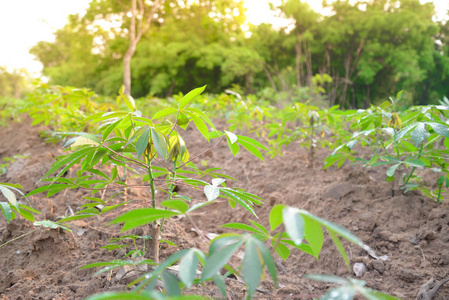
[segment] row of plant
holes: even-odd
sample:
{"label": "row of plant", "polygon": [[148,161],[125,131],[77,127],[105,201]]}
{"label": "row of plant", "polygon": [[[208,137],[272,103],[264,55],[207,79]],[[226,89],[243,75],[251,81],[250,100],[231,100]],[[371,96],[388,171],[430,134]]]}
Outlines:
{"label": "row of plant", "polygon": [[[205,87],[196,89],[162,109],[153,113],[151,119],[135,108],[135,100],[120,94],[119,98],[128,109],[110,111],[113,104],[107,102],[103,107],[93,100],[94,95],[85,90],[61,90],[42,95],[34,101],[47,100],[48,119],[38,119],[34,122],[44,121],[58,131],[67,130],[57,136],[66,138],[67,154],[57,158],[44,179],[49,183],[30,192],[27,197],[45,191],[48,197],[68,189],[85,189],[93,192],[74,216],[67,216],[57,222],[45,220],[36,222],[31,213],[39,213],[30,207],[19,204],[13,191],[20,192],[18,185],[0,184],[0,190],[9,202],[1,202],[2,212],[9,223],[19,213],[37,226],[70,230],[66,225],[71,221],[105,214],[113,210],[122,211],[122,215],[109,222],[123,224],[122,232],[142,226],[148,234],[144,249],[124,253],[123,259],[92,264],[84,268],[103,267],[97,273],[103,272],[126,265],[138,266],[143,264],[150,265],[150,271],[128,285],[132,289],[124,293],[103,293],[90,299],[138,299],[175,297],[183,295],[192,285],[212,281],[226,297],[226,279],[232,274],[246,285],[248,299],[254,295],[266,269],[275,288],[277,284],[277,272],[273,257],[275,253],[285,260],[289,257],[291,250],[302,251],[318,259],[324,240],[323,230],[326,229],[349,268],[349,262],[340,238],[344,238],[366,250],[373,257],[377,258],[372,250],[344,228],[299,209],[277,204],[270,212],[268,229],[256,222],[226,224],[225,227],[246,232],[223,234],[212,240],[207,254],[198,249],[183,249],[176,252],[163,262],[159,262],[159,237],[164,228],[164,221],[175,216],[184,215],[196,226],[190,217],[191,213],[221,199],[226,199],[231,207],[241,206],[258,219],[254,207],[263,204],[262,198],[238,188],[232,188],[227,185],[232,178],[213,169],[200,170],[194,162],[205,153],[216,149],[217,144],[226,142],[234,156],[242,147],[261,159],[266,146],[253,139],[227,131],[217,130],[213,123],[203,111],[193,106],[194,100],[207,101],[207,97],[199,98]],[[395,299],[365,287],[363,282],[351,279],[343,279],[330,276],[316,276],[312,278],[344,285],[328,291],[321,299],[352,299],[357,292],[369,299]],[[138,185],[150,189],[151,198],[136,202],[105,200],[100,195],[101,191],[127,188],[129,184],[120,174],[126,171],[138,179]],[[189,153],[181,133],[190,124],[194,125],[200,134],[214,145],[198,154]],[[178,184],[204,192],[206,200],[187,194],[181,195],[174,190]],[[242,248],[244,253],[241,263],[237,266],[231,262],[235,253]],[[179,273],[174,273],[169,267],[179,262]],[[164,285],[162,293],[155,287],[160,279]],[[156,198],[156,189],[164,193],[165,199]],[[229,101],[228,105],[247,103],[241,99],[236,102]],[[85,107],[75,106],[73,101],[82,101]],[[61,176],[71,169],[71,177]],[[36,105],[34,113],[44,108]],[[137,237],[126,235],[121,240]],[[61,121],[65,117],[75,122]],[[218,272],[223,268],[227,270],[225,274]],[[119,102],[114,108],[121,108]]]}
{"label": "row of plant", "polygon": [[[334,165],[341,167],[345,162],[359,163],[368,168],[383,166],[388,166],[385,178],[393,183],[393,191],[401,190],[405,193],[412,190],[419,190],[426,196],[440,203],[449,185],[448,173],[449,155],[449,127],[448,118],[449,102],[445,99],[438,105],[416,106],[400,111],[397,109],[403,96],[402,92],[380,105],[372,105],[367,109],[342,111],[336,106],[329,108],[322,108],[307,101],[303,102],[289,103],[279,109],[274,109],[273,105],[259,100],[257,105],[249,105],[253,108],[245,112],[249,117],[257,106],[258,119],[253,116],[251,125],[246,125],[245,113],[238,111],[229,115],[229,123],[252,130],[269,142],[271,155],[282,155],[285,146],[293,142],[308,150],[309,156],[309,167],[313,167],[316,148],[320,147],[333,151],[324,161],[324,170]],[[251,104],[253,100],[249,99],[241,101],[247,104]],[[423,179],[423,174],[432,179],[430,181]]]}

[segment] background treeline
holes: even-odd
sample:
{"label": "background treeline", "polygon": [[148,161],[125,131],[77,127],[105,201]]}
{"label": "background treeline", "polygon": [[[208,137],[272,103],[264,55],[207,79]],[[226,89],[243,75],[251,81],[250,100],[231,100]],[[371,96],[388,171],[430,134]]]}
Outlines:
{"label": "background treeline", "polygon": [[[152,16],[133,20],[146,22],[150,25],[137,45],[131,62],[132,78],[132,96],[138,97],[150,94],[164,97],[207,84],[209,92],[219,92],[238,84],[244,92],[257,94],[261,96],[295,98],[304,87],[311,87],[323,95],[330,105],[339,104],[343,107],[364,107],[405,89],[408,104],[423,104],[436,102],[449,94],[449,23],[433,21],[434,7],[431,3],[422,5],[418,0],[403,0],[337,1],[325,5],[333,12],[327,17],[313,11],[309,5],[298,0],[284,0],[280,6],[271,8],[282,17],[291,21],[279,29],[265,23],[254,27],[245,18],[243,3],[229,0],[160,1],[146,1],[144,7]],[[132,0],[97,0],[92,2],[85,16],[72,15],[65,27],[57,31],[55,42],[40,42],[30,50],[44,65],[44,73],[54,84],[93,88],[99,94],[114,95],[123,82],[123,58],[130,46],[131,14]]]}

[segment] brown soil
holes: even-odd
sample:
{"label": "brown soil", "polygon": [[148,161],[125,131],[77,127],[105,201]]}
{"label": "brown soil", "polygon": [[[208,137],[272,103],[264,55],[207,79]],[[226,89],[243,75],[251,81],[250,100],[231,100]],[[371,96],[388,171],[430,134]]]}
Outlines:
{"label": "brown soil", "polygon": [[[388,255],[387,261],[371,259],[366,252],[349,243],[344,243],[352,264],[362,262],[368,266],[368,272],[361,279],[366,281],[368,286],[403,299],[416,299],[421,286],[433,278],[438,281],[449,277],[449,207],[447,203],[437,204],[416,192],[392,197],[392,184],[383,182],[385,170],[365,169],[358,165],[347,165],[340,169],[321,170],[326,151],[318,151],[315,168],[307,168],[307,153],[296,144],[288,146],[283,156],[261,162],[244,151],[233,158],[224,142],[213,152],[201,158],[203,165],[223,167],[222,173],[232,176],[239,180],[228,185],[243,187],[265,199],[264,205],[256,209],[260,222],[268,228],[268,215],[272,206],[281,203],[307,210],[316,215],[348,228],[376,251],[378,256]],[[38,229],[32,233],[0,248],[0,299],[81,299],[100,291],[124,290],[131,279],[116,277],[116,271],[93,276],[95,269],[80,270],[82,266],[90,263],[121,258],[120,252],[102,249],[110,237],[119,237],[120,226],[106,226],[117,214],[70,222],[72,233],[60,230]],[[331,286],[301,278],[305,274],[332,274],[345,277],[355,275],[346,269],[344,262],[331,240],[327,237],[319,260],[293,250],[287,262],[276,257],[281,288],[274,288],[268,278],[259,286],[270,294],[257,294],[258,297],[270,299],[306,299],[319,298]],[[0,182],[20,183],[27,192],[44,183],[39,181],[49,168],[55,157],[61,154],[60,145],[45,144],[39,133],[45,127],[31,127],[29,118],[20,123],[11,124],[9,128],[0,128],[0,158],[20,154],[29,156],[10,165],[7,173],[0,176]],[[221,233],[227,231],[217,225],[255,219],[250,213],[239,207],[232,210],[226,202],[213,204],[194,214],[193,220],[204,233]],[[43,213],[36,218],[52,220],[80,207],[89,193],[84,191],[70,190],[47,199],[43,194],[30,197],[31,205]],[[184,218],[170,220],[165,224],[162,239],[173,241],[181,248],[197,247],[206,252],[207,244],[192,228],[192,224]],[[2,216],[0,222],[0,245],[34,229],[30,222],[19,219],[8,225]],[[207,146],[193,130],[188,129],[185,138],[190,146],[191,155],[202,152]],[[231,281],[230,295],[234,299],[243,299],[245,295],[244,286]],[[220,296],[217,290],[210,286],[196,287],[192,292],[214,297]],[[128,197],[137,200],[148,197],[148,191],[132,189]],[[164,244],[161,250],[162,261],[178,248]],[[449,287],[443,287],[434,299],[449,299]],[[182,187],[180,194],[191,192]],[[198,194],[197,199],[204,200],[204,196]],[[133,233],[142,234],[137,228]]]}

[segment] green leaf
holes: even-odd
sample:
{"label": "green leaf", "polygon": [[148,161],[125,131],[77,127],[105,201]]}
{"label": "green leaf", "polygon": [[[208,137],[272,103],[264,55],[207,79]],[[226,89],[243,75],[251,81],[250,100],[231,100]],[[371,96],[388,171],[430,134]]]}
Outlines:
{"label": "green leaf", "polygon": [[48,228],[54,229],[61,228],[70,232],[72,231],[67,227],[57,223],[48,220],[44,220],[42,221],[38,221],[33,223],[34,226],[42,226]]}
{"label": "green leaf", "polygon": [[251,213],[257,218],[259,218],[258,217],[251,206],[239,197],[237,192],[236,191],[232,191],[229,189],[225,188],[221,188],[221,192],[225,194],[231,198],[232,200],[236,202]]}
{"label": "green leaf", "polygon": [[0,202],[0,207],[4,216],[6,219],[8,223],[12,220],[12,211],[9,204],[5,202]]}
{"label": "green leaf", "polygon": [[108,126],[103,133],[103,140],[106,140],[109,135],[122,120],[120,119],[118,119],[118,120],[108,125]]}
{"label": "green leaf", "polygon": [[158,131],[153,128],[151,128],[151,135],[153,142],[155,148],[158,154],[165,160],[167,159],[168,155],[168,148],[166,138]]}
{"label": "green leaf", "polygon": [[218,272],[226,263],[243,243],[244,243],[244,239],[235,239],[233,242],[228,244],[214,252],[210,254],[210,255],[206,260],[201,279],[204,280],[214,277]]}
{"label": "green leaf", "polygon": [[254,146],[253,145],[242,140],[238,140],[238,143],[246,149],[251,153],[263,161],[264,159],[260,151]]}
{"label": "green leaf", "polygon": [[0,185],[0,190],[3,195],[14,207],[18,208],[18,206],[16,196],[10,189],[2,185]]}
{"label": "green leaf", "polygon": [[392,165],[387,171],[386,173],[388,177],[390,177],[394,176],[396,169],[401,165],[400,163],[398,164]]}
{"label": "green leaf", "polygon": [[323,231],[321,226],[319,222],[316,221],[305,215],[303,215],[305,230],[305,237],[314,253],[314,255],[318,260],[319,258],[319,254],[321,251],[323,245],[324,239]]}
{"label": "green leaf", "polygon": [[185,115],[186,114],[191,117],[194,122],[195,125],[202,135],[209,141],[209,132],[208,128],[203,120],[194,113],[193,112],[185,111]]}
{"label": "green leaf", "polygon": [[280,225],[281,225],[283,220],[282,215],[283,209],[287,206],[279,204],[277,205],[276,205],[271,209],[269,217],[269,224],[270,222],[271,231],[273,231]]}
{"label": "green leaf", "polygon": [[427,164],[421,160],[419,159],[406,159],[408,160],[404,161],[405,164],[413,167],[425,167]]}
{"label": "green leaf", "polygon": [[35,219],[33,215],[29,212],[25,210],[18,208],[20,209],[18,209],[13,206],[12,209],[19,213],[19,214],[27,220],[33,222],[35,221]]}
{"label": "green leaf", "polygon": [[231,142],[228,136],[226,136],[227,143],[229,148],[234,156],[239,152],[239,147],[238,143],[231,143]]}
{"label": "green leaf", "polygon": [[179,264],[179,277],[184,284],[188,289],[191,287],[192,283],[196,276],[196,272],[198,267],[199,260],[196,252],[199,250],[195,249],[190,249],[188,253],[182,258]]}
{"label": "green leaf", "polygon": [[360,292],[366,299],[371,300],[398,300],[400,299],[393,296],[379,292],[379,291],[372,290],[367,288],[364,288],[360,290]]}
{"label": "green leaf", "polygon": [[263,268],[262,267],[262,263],[254,240],[250,238],[247,242],[245,249],[245,254],[242,263],[242,276],[244,280],[248,287],[248,293],[251,298],[255,291],[259,284],[261,277]]}
{"label": "green leaf", "polygon": [[260,224],[254,221],[250,220],[249,221],[257,228],[258,228],[261,233],[266,235],[269,236],[269,234],[267,230]]}
{"label": "green leaf", "polygon": [[169,107],[157,112],[156,112],[152,118],[153,120],[156,119],[162,118],[172,114],[174,114],[178,112],[178,109],[172,108],[173,107]]}
{"label": "green leaf", "polygon": [[418,124],[413,132],[412,132],[411,136],[416,146],[417,146],[428,137],[428,134],[426,130],[425,125],[424,123],[418,123]]}
{"label": "green leaf", "polygon": [[275,250],[278,255],[285,261],[290,255],[290,249],[284,244],[280,243],[276,246]]}
{"label": "green leaf", "polygon": [[297,245],[301,244],[304,236],[304,220],[299,213],[299,209],[290,207],[285,207],[282,211],[283,223],[286,229],[286,231],[295,244]]}
{"label": "green leaf", "polygon": [[277,284],[277,277],[276,266],[274,262],[273,258],[268,248],[266,247],[264,243],[258,240],[254,239],[255,242],[261,254],[265,264],[273,280],[275,285]]}
{"label": "green leaf", "polygon": [[431,126],[434,131],[438,134],[447,138],[449,138],[449,126],[448,128],[447,124],[443,124],[432,122],[427,122],[427,124]]}
{"label": "green leaf", "polygon": [[300,214],[304,216],[305,215],[318,222],[327,229],[336,233],[351,242],[360,247],[372,255],[375,256],[374,252],[370,247],[365,244],[357,237],[349,231],[346,229],[336,224],[318,217],[313,215],[306,211],[302,210],[301,209]]}
{"label": "green leaf", "polygon": [[221,225],[221,227],[229,228],[234,229],[242,230],[251,232],[259,234],[263,233],[262,232],[246,224],[240,223],[228,223],[230,224]]}
{"label": "green leaf", "polygon": [[169,297],[177,296],[181,296],[181,290],[179,284],[179,280],[175,275],[170,272],[166,270],[164,270],[162,274],[162,280],[164,284],[164,288],[166,293]]}
{"label": "green leaf", "polygon": [[95,146],[99,145],[99,143],[86,136],[81,136],[76,139],[76,141],[71,145],[71,149],[74,150],[76,150],[83,146],[87,145],[91,145]]}
{"label": "green leaf", "polygon": [[226,298],[226,284],[223,278],[223,276],[217,274],[217,275],[213,277],[214,284],[219,288],[224,298],[225,296]]}
{"label": "green leaf", "polygon": [[412,124],[404,128],[398,132],[395,136],[395,142],[401,139],[410,131],[418,125],[415,123]]}
{"label": "green leaf", "polygon": [[58,192],[68,187],[70,187],[66,184],[51,184],[49,185],[41,186],[30,192],[26,195],[27,197],[39,193],[51,190],[57,190]]}
{"label": "green leaf", "polygon": [[178,213],[171,211],[152,208],[146,208],[142,209],[137,209],[127,212],[110,222],[110,224],[125,223],[123,227],[122,232],[128,230],[150,223],[158,219],[165,218],[169,218],[175,215],[178,215]]}
{"label": "green leaf", "polygon": [[349,260],[347,256],[347,254],[340,240],[336,234],[333,230],[328,229],[328,231],[338,250],[343,258],[348,269],[348,270],[350,269]]}
{"label": "green leaf", "polygon": [[137,157],[140,158],[146,149],[148,145],[149,141],[150,129],[149,125],[148,127],[147,125],[145,130],[140,136],[136,143]]}
{"label": "green leaf", "polygon": [[183,200],[177,199],[173,199],[175,200],[168,200],[161,202],[161,205],[178,211],[182,213],[185,213],[189,208],[188,204],[186,204]]}
{"label": "green leaf", "polygon": [[254,146],[262,149],[268,151],[268,148],[267,148],[262,144],[256,140],[245,136],[237,135],[238,140],[239,142],[243,141],[250,144],[254,145]]}
{"label": "green leaf", "polygon": [[205,86],[198,88],[195,89],[191,91],[182,98],[179,102],[179,108],[182,109],[185,107],[199,95],[205,90],[206,86],[205,84]]}
{"label": "green leaf", "polygon": [[201,111],[195,108],[189,108],[189,111],[191,111],[195,113],[200,117],[207,123],[208,123],[211,128],[215,130],[215,126],[214,125],[207,115],[205,114]]}

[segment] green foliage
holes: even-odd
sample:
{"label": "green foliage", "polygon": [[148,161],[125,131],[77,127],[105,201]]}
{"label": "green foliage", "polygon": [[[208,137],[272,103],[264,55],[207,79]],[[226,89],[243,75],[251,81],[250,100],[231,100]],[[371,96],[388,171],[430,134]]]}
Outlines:
{"label": "green foliage", "polygon": [[[360,110],[351,116],[352,128],[357,130],[350,139],[335,149],[333,153],[326,159],[325,169],[336,163],[340,166],[348,159],[354,161],[356,153],[352,150],[356,144],[370,148],[371,152],[369,158],[357,158],[362,163],[367,167],[374,167],[384,165],[390,166],[386,173],[388,181],[398,181],[405,192],[416,189],[422,191],[426,196],[434,198],[439,203],[442,199],[442,192],[449,186],[447,178],[447,162],[449,131],[447,111],[449,107],[441,105],[437,106],[433,105],[413,107],[401,113],[396,112],[395,108],[402,96],[402,92],[397,95],[396,99],[390,98],[390,102],[385,102],[378,106],[373,106],[367,110]],[[418,168],[435,172],[436,190],[421,183],[421,178],[414,173]]]}
{"label": "green foliage", "polygon": [[397,300],[398,298],[373,290],[369,288],[365,287],[366,282],[350,278],[346,279],[339,277],[327,275],[306,275],[305,277],[313,280],[336,284],[341,286],[336,288],[331,289],[324,295],[319,300],[330,300],[345,299],[352,300],[357,295],[361,295],[370,300]]}
{"label": "green foliage", "polygon": [[13,99],[22,98],[26,92],[30,91],[30,79],[28,73],[24,70],[14,70],[10,72],[4,67],[0,67],[0,99],[5,98]]}
{"label": "green foliage", "polygon": [[[282,18],[288,19],[283,28],[274,28],[270,24],[251,25],[245,18],[243,3],[229,0],[212,0],[202,3],[161,1],[154,11],[158,17],[152,20],[152,26],[142,37],[131,62],[133,89],[135,97],[149,95],[168,96],[207,83],[211,91],[218,92],[237,84],[243,86],[246,93],[263,92],[267,87],[291,100],[297,101],[294,96],[298,89],[309,87],[326,98],[330,106],[351,107],[366,107],[401,89],[412,91],[406,105],[435,103],[439,99],[448,95],[449,61],[447,41],[448,23],[433,21],[434,9],[431,3],[422,4],[417,0],[399,2],[378,0],[367,2],[334,1],[324,6],[333,13],[324,16],[314,12],[307,3],[295,0],[283,0],[274,8]],[[85,16],[71,16],[66,26],[56,32],[55,42],[40,42],[30,50],[44,65],[44,73],[55,84],[90,88],[104,95],[113,95],[123,79],[123,57],[129,45],[130,3],[119,5],[113,0],[99,0],[91,3]],[[154,8],[146,2],[148,12]],[[147,16],[143,16],[142,23],[147,22]]]}
{"label": "green foliage", "polygon": [[[142,100],[135,100],[120,93],[115,106],[122,108],[116,111],[100,112],[92,99],[92,115],[83,120],[67,125],[67,131],[63,136],[74,136],[65,143],[68,153],[57,158],[43,179],[49,183],[30,192],[27,197],[45,191],[48,197],[67,189],[89,189],[93,195],[83,198],[87,201],[75,215],[66,217],[58,222],[44,221],[34,222],[35,226],[68,229],[64,224],[70,221],[99,215],[120,209],[131,200],[113,205],[109,201],[121,193],[115,194],[106,200],[96,194],[106,189],[126,188],[128,183],[119,173],[124,169],[151,191],[151,198],[115,218],[110,224],[123,224],[122,231],[144,226],[149,226],[150,234],[146,236],[126,235],[113,239],[103,248],[122,251],[123,258],[119,260],[93,263],[83,268],[100,268],[96,274],[127,266],[138,270],[141,265],[149,265],[151,270],[128,285],[133,289],[125,293],[106,293],[92,296],[88,299],[144,299],[151,298],[164,299],[189,298],[183,293],[194,285],[212,281],[226,297],[225,278],[233,274],[247,285],[247,298],[253,297],[266,270],[276,285],[277,272],[272,253],[277,253],[284,261],[296,249],[311,255],[318,259],[324,242],[324,228],[328,232],[349,269],[349,260],[340,239],[343,238],[367,251],[371,256],[376,257],[372,249],[344,228],[299,209],[283,205],[273,206],[269,218],[270,229],[266,228],[256,221],[250,221],[251,225],[240,223],[227,224],[223,227],[247,231],[243,234],[231,233],[223,234],[212,240],[207,254],[196,248],[177,251],[162,263],[158,262],[159,235],[165,220],[174,216],[185,215],[190,220],[190,213],[220,199],[226,199],[231,207],[241,206],[258,219],[254,206],[261,205],[263,200],[259,197],[241,189],[228,187],[228,181],[231,177],[218,173],[218,168],[199,170],[193,162],[225,140],[234,156],[242,147],[263,160],[262,152],[266,147],[255,139],[235,134],[230,131],[219,131],[200,107],[210,107],[217,104],[208,102],[208,97],[199,96],[206,87],[200,87],[151,113],[151,119],[135,108]],[[298,103],[286,114],[291,122],[300,117],[312,127],[312,134],[322,121],[327,120],[330,124],[341,124],[336,108],[322,112],[309,104]],[[188,126],[194,126],[205,139],[213,144],[210,148],[196,155],[190,153],[181,134]],[[256,102],[253,98],[243,101],[237,97],[221,96],[224,104],[251,108],[256,103],[261,104],[261,110],[271,110],[267,102]],[[174,185],[182,185],[203,191],[207,200],[193,203],[191,198],[175,192]],[[1,191],[8,200],[8,207],[15,206],[10,189],[15,187],[6,185]],[[244,254],[240,265],[234,266],[230,259],[240,250]],[[58,118],[69,118],[63,114],[51,114],[49,124],[60,124]],[[167,199],[160,201],[155,198],[156,183]],[[65,95],[69,101],[79,91],[68,89]],[[83,123],[92,133],[74,131]],[[10,219],[6,206],[2,204],[3,215]],[[57,102],[55,106],[70,106],[71,102]],[[231,120],[246,110],[242,107],[238,114],[228,116]],[[163,290],[155,289],[158,281],[163,283]],[[353,290],[364,291],[351,281]],[[86,90],[81,95],[89,94],[88,100],[95,95]],[[65,175],[68,170],[76,170],[71,177]],[[153,255],[153,259],[144,259],[149,252]],[[263,114],[263,122],[272,114]],[[439,133],[445,130],[434,126]],[[428,126],[433,128],[434,119]]]}
{"label": "green foliage", "polygon": [[21,184],[0,183],[0,190],[2,197],[6,198],[7,202],[0,201],[0,207],[3,215],[8,223],[15,219],[18,214],[24,218],[29,221],[34,222],[35,220],[33,213],[40,214],[40,212],[34,209],[29,206],[23,204],[19,204],[15,193],[18,193],[23,196],[25,195],[19,190],[22,189]]}

